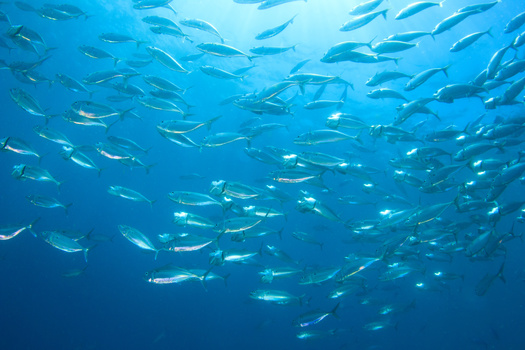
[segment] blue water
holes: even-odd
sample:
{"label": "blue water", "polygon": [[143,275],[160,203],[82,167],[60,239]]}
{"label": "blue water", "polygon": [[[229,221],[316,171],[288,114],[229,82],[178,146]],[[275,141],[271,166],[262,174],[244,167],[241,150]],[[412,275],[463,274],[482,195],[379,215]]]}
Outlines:
{"label": "blue water", "polygon": [[[124,109],[131,108],[144,119],[125,119],[112,126],[107,135],[102,128],[71,124],[56,116],[47,125],[61,131],[76,145],[94,145],[112,135],[129,138],[152,150],[140,160],[153,166],[148,174],[141,168],[131,169],[94,152],[85,152],[102,169],[101,176],[60,157],[61,146],[40,137],[31,130],[36,125],[44,125],[45,119],[22,110],[9,96],[9,88],[23,88],[50,114],[62,114],[75,101],[89,99],[89,95],[70,92],[58,82],[33,86],[19,82],[8,69],[0,70],[1,135],[22,138],[44,156],[39,165],[37,158],[8,152],[0,153],[0,226],[30,222],[40,217],[33,231],[75,230],[113,237],[112,242],[79,241],[86,246],[98,245],[89,253],[88,268],[77,278],[62,278],[64,271],[86,267],[82,253],[63,253],[26,231],[12,239],[0,242],[0,348],[5,349],[287,349],[294,348],[317,349],[523,349],[524,265],[522,239],[509,239],[496,253],[485,259],[470,259],[462,251],[451,254],[452,262],[428,261],[429,244],[416,245],[419,254],[409,259],[423,263],[425,270],[385,283],[377,277],[401,258],[391,257],[360,273],[367,281],[367,289],[339,300],[338,319],[331,316],[306,330],[337,330],[335,335],[309,341],[295,338],[300,330],[291,324],[299,315],[315,309],[332,310],[338,301],[325,297],[338,285],[333,279],[318,285],[300,286],[298,276],[261,285],[257,271],[288,265],[265,253],[254,258],[261,266],[229,264],[212,269],[217,275],[230,275],[226,286],[220,281],[208,281],[206,290],[199,282],[165,285],[149,284],[143,278],[144,273],[167,264],[207,270],[209,249],[183,253],[160,252],[157,258],[126,240],[116,226],[123,224],[139,229],[158,246],[157,234],[186,232],[213,237],[215,232],[179,227],[172,224],[173,211],[189,211],[219,222],[224,216],[219,207],[188,207],[170,201],[166,195],[172,191],[208,192],[212,180],[234,181],[259,188],[271,183],[298,200],[302,189],[332,209],[347,223],[378,219],[382,210],[410,208],[362,192],[363,179],[329,171],[321,176],[332,192],[307,184],[281,184],[266,177],[278,167],[258,162],[244,154],[245,140],[213,148],[182,148],[161,137],[154,127],[161,121],[179,118],[167,112],[148,109],[133,100],[115,104],[105,98],[118,93],[102,86],[93,86],[93,101]],[[176,14],[165,8],[134,10],[130,0],[73,2],[92,17],[55,22],[21,10],[13,4],[0,5],[13,24],[22,24],[39,33],[53,50],[37,71],[52,80],[60,72],[81,80],[94,71],[113,69],[113,61],[88,58],[77,50],[81,44],[101,48],[120,58],[134,59],[133,53],[147,54],[143,46],[157,46],[177,58],[199,52],[194,46],[204,42],[218,42],[218,38],[208,33],[181,26],[194,42],[153,34],[141,19],[154,14],[177,22],[184,18],[199,18],[215,25],[228,44],[245,52],[256,46],[297,46],[295,51],[249,60],[241,57],[225,58],[207,55],[192,63],[180,62],[191,74],[174,73],[155,61],[137,70],[142,74],[159,75],[189,90],[183,96],[192,106],[190,120],[205,120],[222,115],[209,132],[204,127],[187,135],[198,144],[210,133],[237,131],[242,123],[257,115],[219,102],[234,94],[258,92],[282,80],[299,61],[311,59],[299,72],[339,76],[354,85],[340,111],[358,116],[369,125],[386,125],[393,122],[400,99],[373,100],[365,96],[373,88],[364,83],[378,71],[395,70],[410,74],[451,64],[447,77],[440,72],[412,92],[403,91],[406,78],[383,84],[412,100],[431,96],[444,85],[470,82],[486,67],[495,52],[511,42],[525,27],[507,35],[502,32],[506,24],[525,9],[523,1],[504,0],[488,11],[470,17],[444,34],[419,38],[419,47],[387,56],[402,57],[397,68],[394,62],[363,64],[348,62],[326,64],[319,61],[328,49],[341,41],[378,41],[392,34],[414,30],[431,31],[437,23],[460,8],[478,2],[470,0],[449,0],[405,20],[396,21],[393,16],[411,1],[384,2],[378,9],[390,8],[386,22],[381,16],[356,31],[342,32],[338,28],[352,17],[347,13],[358,1],[316,0],[294,2],[265,10],[227,0],[172,1]],[[292,141],[302,133],[325,128],[325,120],[336,108],[305,110],[302,106],[311,101],[319,86],[308,85],[293,101],[292,116],[262,115],[258,123],[283,123],[288,127],[253,138],[250,147],[276,146],[297,152],[316,151],[347,159],[380,169],[372,178],[380,186],[409,200],[414,208],[452,201],[458,194],[457,187],[442,193],[428,194],[393,180],[394,168],[387,162],[419,146],[439,147],[453,154],[461,149],[453,140],[442,143],[402,142],[391,144],[362,132],[363,145],[374,152],[359,152],[348,141],[314,146],[298,146]],[[283,228],[282,241],[276,235],[235,243],[226,235],[219,240],[221,249],[240,248],[257,251],[262,244],[277,246],[298,261],[300,269],[345,265],[344,257],[352,253],[380,254],[387,238],[400,232],[411,235],[414,228],[401,227],[372,244],[353,241],[351,229],[320,216],[296,211],[296,200],[280,205],[277,200],[235,200],[238,204],[268,206],[288,214],[286,218],[270,218],[263,224],[276,230]],[[522,104],[486,110],[478,97],[458,99],[451,104],[432,102],[427,106],[438,113],[440,120],[419,113],[398,127],[410,131],[423,120],[415,135],[421,139],[430,132],[452,126],[460,130],[486,112],[481,124],[490,128],[496,117],[522,116],[525,110]],[[311,298],[309,305],[276,305],[248,298],[255,289],[276,289]],[[59,192],[53,183],[14,180],[11,167],[19,163],[42,167],[63,183]],[[110,185],[128,187],[158,201],[151,207],[107,194]],[[243,80],[222,80],[203,74],[198,67],[208,65],[231,71],[254,64]],[[24,198],[32,193],[54,197],[64,204],[73,203],[66,217],[64,210],[36,207]],[[520,236],[524,230],[517,210],[498,221],[494,229]],[[439,291],[417,290],[416,283],[436,284],[432,275],[438,270],[465,276],[439,285]],[[448,50],[461,37],[491,28],[492,38],[486,35],[458,54]],[[97,36],[111,31],[149,42],[138,49],[134,43],[105,44]],[[494,276],[504,261],[506,284],[497,278],[483,297],[475,294],[475,287],[487,273]],[[515,179],[497,200],[499,205],[523,200],[523,184]],[[415,308],[388,318],[378,316],[379,307],[391,303],[409,303],[415,300]],[[0,58],[9,64],[15,61],[35,61],[38,57],[28,51],[0,49]],[[515,161],[522,145],[482,153],[481,157]],[[285,22],[298,13],[294,22],[279,35],[263,41],[254,40],[256,34]],[[487,218],[487,210],[458,214],[451,205],[439,218],[456,222],[469,221],[472,213]],[[340,204],[339,196],[356,195],[378,202],[377,206]],[[324,244],[323,249],[292,238],[292,231],[306,231]],[[491,223],[473,224],[458,233],[459,240],[490,228]],[[344,86],[329,84],[321,99],[339,100]],[[474,173],[466,167],[452,177],[458,186],[474,178]],[[364,330],[364,324],[387,319],[391,326],[377,331]],[[502,61],[524,58],[523,48],[508,51]],[[128,80],[148,93],[151,89],[139,76]],[[480,95],[485,99],[503,94],[508,85]],[[381,300],[379,305],[363,305],[358,302],[365,297]],[[294,86],[279,96],[286,99],[293,97],[299,89]],[[422,226],[429,229],[443,227],[437,219]],[[179,176],[200,173],[202,179],[182,180]],[[34,8],[42,7],[44,1],[30,1]],[[447,156],[438,158],[447,166],[451,162]],[[1,31],[8,30],[9,24],[0,21]],[[426,172],[414,171],[423,180]],[[353,136],[357,131],[339,129]],[[523,102],[523,91],[515,99]],[[476,193],[484,198],[486,189]],[[523,78],[522,72],[510,80]],[[116,68],[127,67],[123,61]]]}

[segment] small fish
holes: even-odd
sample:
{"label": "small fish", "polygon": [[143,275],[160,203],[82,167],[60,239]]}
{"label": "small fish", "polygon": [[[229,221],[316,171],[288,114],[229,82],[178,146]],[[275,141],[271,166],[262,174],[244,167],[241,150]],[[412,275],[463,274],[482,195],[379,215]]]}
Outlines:
{"label": "small fish", "polygon": [[52,246],[58,249],[70,253],[83,251],[86,264],[88,261],[88,253],[94,246],[89,247],[85,247],[76,241],[56,231],[45,231],[40,234],[44,240]]}
{"label": "small fish", "polygon": [[[30,230],[32,233],[32,229],[33,225],[41,218],[38,218],[31,223],[27,225],[12,225],[14,224],[0,226],[0,240],[7,240],[11,239],[15,237],[21,233],[26,230]],[[34,237],[35,236],[37,235],[33,233]]]}
{"label": "small fish", "polygon": [[63,204],[56,199],[51,197],[39,195],[29,195],[25,197],[27,198],[26,199],[33,204],[44,208],[55,208],[60,207],[64,209],[66,214],[67,216],[69,207],[74,203],[70,203],[66,205]]}
{"label": "small fish", "polygon": [[103,33],[98,36],[98,38],[102,41],[110,43],[136,43],[137,47],[138,48],[139,48],[141,44],[148,43],[148,41],[140,41],[133,38],[129,36],[124,34],[114,33]]}
{"label": "small fish", "polygon": [[407,18],[412,16],[428,8],[436,6],[442,7],[445,0],[444,0],[440,2],[430,2],[426,1],[416,2],[409,5],[401,10],[395,17],[396,20],[399,20]]}
{"label": "small fish", "polygon": [[209,33],[218,37],[224,45],[225,40],[220,34],[216,28],[211,24],[203,20],[197,19],[184,19],[178,22],[181,24],[181,25],[201,30]]}
{"label": "small fish", "polygon": [[266,30],[259,34],[254,38],[257,40],[262,40],[270,38],[275,36],[280,33],[285,29],[286,29],[288,25],[292,24],[297,15],[296,15],[286,22],[276,27]]}
{"label": "small fish", "polygon": [[340,305],[339,303],[330,311],[326,312],[318,310],[311,311],[303,314],[293,321],[292,324],[296,327],[306,327],[317,324],[327,317],[331,315],[337,318],[340,318],[336,313],[337,309]]}
{"label": "small fish", "polygon": [[148,250],[155,251],[155,259],[156,261],[159,251],[145,235],[138,230],[132,227],[124,225],[118,225],[119,230],[124,237],[137,246],[142,249]]}
{"label": "small fish", "polygon": [[156,201],[157,200],[150,200],[138,192],[121,186],[109,186],[108,191],[109,194],[126,199],[137,202],[145,202],[149,203],[151,208]]}

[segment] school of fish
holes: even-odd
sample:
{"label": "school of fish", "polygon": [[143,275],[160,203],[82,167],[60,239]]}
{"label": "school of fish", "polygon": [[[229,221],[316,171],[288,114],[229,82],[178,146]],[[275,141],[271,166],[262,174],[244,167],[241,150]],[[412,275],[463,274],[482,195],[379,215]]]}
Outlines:
{"label": "school of fish", "polygon": [[[169,257],[170,261],[137,277],[137,282],[157,284],[201,283],[206,290],[223,287],[212,281],[237,278],[228,266],[238,264],[260,281],[259,288],[245,296],[261,303],[290,306],[290,329],[300,341],[337,336],[346,331],[343,323],[354,299],[377,310],[377,319],[363,321],[362,328],[371,331],[397,327],[405,312],[416,312],[417,300],[376,300],[372,290],[395,285],[430,292],[446,293],[469,277],[450,269],[450,261],[463,258],[468,265],[490,260],[486,274],[468,293],[483,297],[500,280],[505,282],[504,271],[508,248],[522,243],[525,199],[511,194],[523,191],[525,114],[523,90],[525,86],[525,12],[514,14],[503,28],[487,26],[471,33],[458,24],[481,15],[488,21],[501,0],[455,8],[452,0],[438,2],[420,1],[403,6],[382,0],[346,1],[347,21],[340,24],[339,32],[364,31],[371,22],[410,21],[410,17],[428,15],[429,31],[390,32],[388,38],[369,32],[369,41],[343,41],[313,56],[300,56],[307,39],[278,46],[260,45],[272,37],[285,38],[301,22],[301,10],[316,0],[232,0],[235,6],[254,6],[260,11],[273,8],[289,13],[288,20],[252,34],[251,49],[237,48],[235,37],[228,37],[208,19],[186,18],[177,9],[178,0],[128,0],[137,17],[125,18],[131,26],[148,24],[150,31],[139,37],[124,32],[93,32],[98,45],[78,45],[77,61],[106,60],[108,69],[76,75],[57,70],[54,77],[45,77],[38,69],[52,62],[69,43],[44,37],[32,28],[32,21],[48,21],[59,30],[62,21],[76,21],[80,29],[101,14],[85,13],[80,3],[36,5],[21,1],[0,5],[0,69],[17,79],[4,91],[20,112],[14,118],[27,121],[27,131],[55,144],[52,152],[35,148],[20,135],[1,135],[0,150],[18,154],[10,175],[16,180],[50,182],[57,188],[56,197],[35,193],[26,197],[29,205],[41,206],[41,216],[20,224],[1,218],[0,241],[31,234],[64,253],[82,253],[86,264],[97,257],[91,250],[99,244],[114,244],[111,235],[60,228],[40,229],[41,222],[48,210],[62,210],[66,216],[75,210],[75,204],[59,199],[70,186],[82,186],[66,169],[79,166],[94,177],[104,178],[108,167],[123,167],[144,182],[161,166],[148,160],[149,151],[158,147],[180,154],[194,150],[195,162],[212,147],[224,149],[219,158],[239,148],[250,167],[267,169],[259,178],[220,179],[198,167],[193,174],[173,173],[174,183],[160,184],[174,211],[165,221],[173,223],[171,233],[151,232],[147,226],[136,227],[129,222],[116,222],[104,232],[113,232],[158,259]],[[498,30],[504,39],[497,51],[477,53],[487,67],[468,80],[459,81],[450,74],[455,56],[478,41],[490,41]],[[405,71],[403,57],[417,57],[419,50],[430,50],[444,32],[452,32],[457,39],[450,49],[450,64]],[[112,186],[90,189],[136,203],[143,211],[156,209],[161,199],[125,186],[114,177]],[[256,86],[250,81],[260,65],[284,54],[295,58],[288,75]],[[210,102],[191,98],[199,85],[191,80],[207,80],[220,94],[235,85],[237,92],[214,106],[215,115],[202,115],[198,108]],[[113,132],[115,125],[157,131],[159,144],[153,145]],[[483,105],[486,113],[457,124],[451,105],[465,102]],[[48,89],[75,102],[53,107],[35,97],[37,90]],[[91,145],[77,144],[64,133],[65,124],[93,134]],[[370,98],[371,107],[383,111],[380,120],[354,110],[354,99]],[[330,289],[331,308],[321,308],[310,294],[318,285]],[[181,266],[175,253],[198,254],[199,266]],[[280,287],[283,279],[296,281],[304,293],[298,295]],[[67,160],[63,169],[46,168],[46,160],[53,157]],[[323,220],[327,225],[307,225],[299,231],[292,222],[312,220]],[[114,45],[130,45],[128,57],[111,54]],[[420,94],[421,86],[444,81],[433,94]],[[326,240],[340,240],[346,253],[330,250]],[[339,328],[322,328],[324,319],[341,319]],[[310,262],[310,253],[333,262],[324,266]],[[362,67],[378,67],[374,76],[363,77],[358,70]],[[12,13],[24,13],[25,23],[11,23]],[[70,277],[81,276],[85,268],[65,273]],[[297,248],[292,250],[281,248],[283,240]],[[179,44],[167,45],[160,38],[168,37]],[[316,115],[299,130],[301,120]],[[260,136],[279,135],[259,143]],[[194,182],[209,184],[196,191]],[[328,73],[336,65],[340,75]],[[234,71],[222,67],[238,64]]]}

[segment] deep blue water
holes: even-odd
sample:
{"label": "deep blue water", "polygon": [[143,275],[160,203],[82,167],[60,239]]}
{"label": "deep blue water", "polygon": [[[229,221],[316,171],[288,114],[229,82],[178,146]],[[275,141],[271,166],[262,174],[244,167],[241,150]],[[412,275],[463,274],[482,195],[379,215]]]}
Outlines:
{"label": "deep blue water", "polygon": [[[450,254],[451,262],[430,261],[425,256],[432,246],[425,242],[412,247],[420,252],[405,260],[420,263],[425,269],[387,283],[377,279],[391,264],[405,261],[394,255],[359,273],[366,279],[367,288],[337,301],[325,297],[338,285],[334,279],[318,285],[298,285],[298,276],[261,285],[258,270],[289,265],[265,253],[254,258],[261,266],[226,263],[212,272],[229,278],[226,286],[220,281],[208,281],[206,291],[198,281],[167,285],[149,284],[143,278],[144,273],[170,263],[179,267],[209,269],[208,249],[184,253],[160,252],[158,259],[126,240],[116,226],[123,224],[139,229],[159,247],[157,234],[187,232],[212,237],[217,233],[173,225],[173,211],[188,211],[218,222],[224,218],[220,207],[191,207],[173,203],[166,195],[172,191],[208,192],[212,181],[225,180],[261,188],[271,183],[298,200],[303,190],[332,209],[347,224],[356,225],[362,220],[379,220],[381,211],[415,209],[455,200],[461,186],[477,176],[466,166],[449,179],[454,185],[449,191],[428,194],[393,179],[395,169],[388,161],[402,156],[415,147],[438,147],[452,154],[462,149],[452,140],[441,143],[399,141],[395,143],[370,136],[368,128],[361,135],[363,145],[372,152],[359,151],[348,141],[311,146],[294,145],[293,140],[302,133],[322,129],[335,107],[308,111],[301,106],[311,101],[319,86],[309,85],[293,101],[292,116],[261,115],[255,125],[278,122],[288,126],[253,138],[251,147],[277,146],[295,152],[316,151],[358,162],[381,170],[371,176],[376,184],[410,201],[411,207],[362,192],[363,179],[329,170],[321,176],[328,190],[305,183],[285,184],[268,179],[268,173],[279,168],[256,161],[244,154],[245,140],[213,148],[183,148],[161,137],[155,127],[161,120],[178,119],[180,115],[146,108],[134,100],[117,103],[108,102],[105,97],[119,93],[103,86],[92,85],[93,101],[123,109],[132,108],[143,120],[125,118],[112,126],[106,135],[103,128],[70,124],[60,117],[51,118],[47,125],[64,133],[76,145],[94,145],[111,135],[129,138],[152,150],[140,160],[153,166],[148,174],[141,168],[131,169],[93,151],[84,152],[102,169],[101,176],[59,156],[61,146],[37,135],[31,128],[45,123],[45,118],[31,115],[15,104],[8,93],[11,88],[21,88],[37,99],[48,114],[62,114],[75,101],[90,99],[88,94],[71,92],[59,83],[30,85],[18,81],[8,68],[0,71],[1,137],[18,137],[29,143],[44,159],[7,152],[0,154],[1,209],[0,226],[27,224],[40,217],[33,231],[75,230],[113,237],[112,242],[79,241],[86,246],[98,245],[89,253],[88,268],[77,278],[62,278],[64,271],[86,267],[82,253],[63,253],[26,231],[12,239],[0,242],[0,272],[2,276],[0,307],[0,348],[5,349],[201,349],[271,348],[340,349],[523,349],[524,246],[521,239],[509,236],[491,256],[467,257],[464,251]],[[386,56],[402,57],[398,66],[393,62],[366,64],[350,62],[327,64],[319,61],[331,46],[343,41],[377,42],[391,34],[415,30],[429,31],[459,8],[477,3],[471,0],[450,0],[403,20],[394,20],[394,15],[411,1],[384,2],[378,9],[389,9],[386,22],[381,16],[356,31],[342,32],[338,28],[352,17],[347,13],[358,1],[316,0],[294,2],[265,10],[227,0],[172,1],[176,14],[165,8],[134,10],[132,0],[80,1],[73,3],[92,16],[56,22],[22,10],[13,4],[1,4],[0,9],[9,16],[12,25],[21,24],[39,33],[51,48],[50,58],[35,70],[52,80],[60,72],[81,80],[92,72],[113,69],[113,61],[88,58],[77,50],[80,45],[96,46],[122,59],[136,59],[135,53],[147,54],[145,47],[151,45],[167,51],[176,58],[197,53],[196,44],[219,41],[215,35],[181,26],[193,42],[154,34],[141,19],[155,14],[177,22],[184,18],[199,18],[215,25],[228,44],[245,52],[256,46],[297,46],[294,51],[252,59],[206,55],[194,62],[180,62],[191,74],[175,73],[155,61],[137,70],[143,75],[159,75],[189,90],[182,96],[193,106],[189,120],[205,120],[222,115],[209,131],[204,127],[187,135],[199,144],[207,134],[238,131],[242,123],[257,115],[220,102],[233,94],[257,92],[281,81],[300,60],[311,59],[299,72],[338,76],[354,84],[340,112],[354,114],[370,125],[392,124],[401,99],[372,100],[365,95],[374,88],[364,84],[374,73],[392,69],[411,74],[451,64],[447,77],[440,72],[412,92],[403,91],[406,78],[383,84],[412,100],[430,96],[447,84],[468,84],[485,68],[496,51],[511,43],[525,27],[504,35],[505,24],[525,9],[523,1],[504,0],[485,12],[473,15],[443,34],[421,37],[418,47]],[[219,241],[221,249],[239,248],[256,251],[264,244],[277,246],[298,261],[301,269],[343,265],[349,253],[381,254],[388,238],[398,235],[417,236],[422,229],[441,228],[448,222],[473,221],[472,214],[482,217],[455,235],[466,246],[475,236],[492,229],[521,236],[523,229],[519,210],[502,217],[495,225],[485,222],[488,210],[458,213],[452,204],[439,218],[415,228],[395,225],[374,243],[357,242],[350,227],[314,214],[298,212],[295,200],[280,205],[278,201],[234,199],[237,204],[266,206],[287,213],[287,218],[268,218],[263,224],[284,233],[235,243],[225,234]],[[398,127],[410,132],[417,125],[416,138],[450,126],[462,130],[482,114],[486,114],[477,127],[487,130],[511,117],[522,117],[525,112],[522,103],[486,110],[478,97],[456,99],[452,104],[433,101],[428,105],[441,119],[417,113]],[[339,302],[338,319],[331,316],[307,330],[337,330],[335,336],[308,341],[295,338],[300,329],[291,325],[299,315],[318,308],[329,312]],[[255,289],[275,289],[310,298],[309,305],[275,305],[248,297]],[[21,163],[44,168],[63,184],[59,192],[53,183],[15,180],[11,175],[13,166]],[[254,64],[242,80],[222,80],[203,74],[198,67],[208,65],[231,71]],[[106,191],[111,184],[131,188],[156,201],[153,206],[112,196]],[[24,197],[34,194],[50,196],[65,204],[73,203],[66,217],[64,210],[37,207]],[[517,161],[524,146],[503,146],[475,157]],[[501,205],[523,200],[523,181],[514,179],[496,202]],[[486,35],[460,53],[448,52],[453,43],[467,35],[491,28],[492,37]],[[0,58],[8,64],[17,61],[35,62],[39,56],[19,48],[10,51],[0,47]],[[497,278],[483,297],[475,294],[476,286],[487,273],[494,276],[504,261],[506,284]],[[149,42],[138,49],[134,43],[105,43],[97,36],[110,32],[125,34]],[[392,303],[409,303],[415,300],[415,308],[388,318],[377,315],[381,306]],[[285,22],[297,13],[294,23],[272,39],[257,41],[254,35]],[[378,202],[376,206],[340,204],[339,196],[356,195]],[[291,232],[306,231],[324,244],[323,249],[294,239]],[[344,85],[330,84],[321,99],[339,100]],[[465,278],[438,283],[433,278],[436,271],[455,273]],[[365,323],[387,319],[392,326],[376,331],[364,330]],[[502,61],[524,59],[523,47],[508,51]],[[507,85],[481,94],[483,100],[504,94]],[[151,89],[139,76],[128,79],[148,93]],[[299,89],[294,86],[278,96],[287,99],[293,97]],[[437,285],[438,291],[418,290],[417,283]],[[366,297],[379,301],[379,305],[362,305],[359,301]],[[440,156],[443,165],[467,163]],[[184,180],[179,177],[197,172],[205,178]],[[43,7],[44,1],[30,1],[33,8]],[[473,196],[485,197],[487,189],[476,191]],[[425,171],[409,171],[425,180]],[[0,21],[1,31],[6,32],[10,24]],[[7,37],[2,37],[12,48],[16,45]],[[356,130],[339,129],[353,136]],[[523,72],[508,80],[522,79]],[[512,139],[524,139],[519,131]],[[515,98],[523,103],[523,92]],[[225,218],[236,217],[229,210]],[[115,68],[127,67],[122,61]]]}

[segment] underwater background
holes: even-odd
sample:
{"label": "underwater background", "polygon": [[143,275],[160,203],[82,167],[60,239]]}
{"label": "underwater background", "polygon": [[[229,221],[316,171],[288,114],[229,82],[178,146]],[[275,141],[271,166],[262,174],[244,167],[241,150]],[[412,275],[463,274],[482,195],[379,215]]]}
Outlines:
{"label": "underwater background", "polygon": [[[478,11],[440,35],[426,35],[412,41],[419,44],[405,51],[383,54],[400,60],[368,64],[349,61],[326,63],[319,61],[330,48],[343,41],[376,43],[393,34],[414,31],[430,31],[460,8],[478,3],[471,0],[448,0],[399,21],[393,17],[411,1],[383,1],[375,11],[389,9],[364,26],[351,31],[339,31],[341,25],[354,17],[348,13],[359,1],[323,0],[294,1],[267,9],[233,0],[173,0],[166,6],[140,10],[132,0],[71,2],[87,14],[61,21],[44,17],[45,1],[27,1],[36,11],[23,10],[23,3],[2,2],[0,9],[10,20],[0,22],[2,33],[19,24],[41,35],[44,45],[28,39],[35,52],[16,46],[16,34],[1,37],[11,49],[0,47],[0,73],[1,137],[19,138],[31,145],[39,157],[6,151],[0,154],[1,228],[38,222],[15,237],[0,242],[0,272],[2,276],[0,344],[1,349],[198,349],[202,348],[407,349],[521,349],[525,341],[523,330],[525,268],[521,203],[524,192],[521,173],[504,183],[504,191],[481,210],[458,211],[459,202],[486,198],[494,185],[468,192],[465,185],[480,176],[468,166],[475,160],[496,159],[502,164],[488,176],[496,177],[519,163],[523,151],[524,95],[521,89],[512,103],[486,108],[485,101],[505,94],[511,83],[525,77],[521,71],[505,80],[509,83],[448,101],[431,100],[427,106],[439,117],[418,113],[395,127],[411,134],[411,139],[393,139],[372,130],[392,124],[404,100],[367,98],[369,91],[385,86],[400,93],[410,101],[430,97],[448,84],[469,84],[486,68],[497,51],[512,44],[525,27],[505,34],[506,25],[525,10],[524,1],[503,0],[485,11]],[[168,192],[181,191],[208,194],[213,181],[220,180],[262,189],[271,184],[290,195],[291,201],[276,200],[267,192],[254,199],[231,198],[242,207],[253,205],[276,210],[286,215],[263,218],[263,225],[281,233],[233,242],[228,231],[204,249],[187,252],[164,251],[156,235],[183,232],[215,238],[221,230],[222,220],[242,216],[224,206],[187,206],[168,199]],[[85,85],[92,94],[71,91],[57,81],[56,74],[67,74],[80,82],[93,72],[128,68],[126,61],[150,61],[143,67],[132,67],[141,75],[162,76],[185,90],[181,95],[191,108],[177,102],[187,120],[206,121],[221,115],[217,122],[186,134],[198,147],[182,147],[161,136],[156,127],[164,120],[182,120],[182,114],[149,108],[138,102],[144,97],[121,94],[107,84]],[[321,152],[368,168],[356,176],[331,167],[312,167],[305,173],[322,182],[285,183],[274,180],[273,171],[286,168],[281,164],[267,164],[247,156],[245,147],[263,149],[269,145],[294,152]],[[298,73],[312,73],[341,78],[349,84],[327,84],[319,100],[336,101],[326,108],[305,109],[320,87],[308,79],[278,94],[287,104],[280,115],[254,113],[223,101],[233,95],[250,94],[252,100],[290,75],[291,68],[308,59]],[[257,57],[220,57],[209,53],[188,62],[180,58],[201,52],[196,45],[222,40],[209,32],[179,25],[188,38],[154,33],[142,18],[159,15],[176,23],[188,17],[212,23],[228,45],[250,55],[254,46],[296,47],[280,54]],[[353,139],[308,145],[298,144],[297,136],[325,128],[326,118],[335,113],[352,114],[368,126],[361,129],[337,129]],[[133,108],[131,112],[106,118],[110,128],[72,124],[60,117],[76,101],[91,100],[121,111]],[[148,168],[126,166],[97,152],[96,145],[111,135],[129,139],[150,150],[139,157]],[[208,270],[227,279],[166,284],[147,283],[145,273],[171,264],[186,269]],[[60,155],[63,146],[45,139],[32,130],[37,124],[59,130],[102,170],[86,169]],[[427,192],[394,178],[396,170],[410,172],[425,181],[431,171],[450,165],[463,165],[444,179],[448,186]],[[448,67],[445,74],[438,72],[413,91],[403,91],[409,77],[372,87],[364,84],[377,73],[387,70],[413,75],[431,68]],[[453,156],[466,147],[452,138],[440,143],[428,141],[427,135],[448,128],[494,147],[467,159],[455,160]],[[86,261],[82,252],[67,253],[48,245],[42,233],[56,230],[94,234],[77,241],[84,247],[92,247]],[[274,130],[214,147],[199,147],[206,136],[269,123],[284,124]],[[449,155],[424,157],[427,170],[394,167],[391,162],[420,147],[438,148]],[[326,296],[341,284],[352,260],[374,263],[358,272],[359,288],[339,299]],[[210,264],[209,254],[219,248],[260,252],[246,263]],[[62,185],[15,178],[12,168],[20,163],[45,169]],[[218,224],[215,230],[174,225],[173,212],[194,212]],[[249,298],[254,290],[280,290],[301,297],[301,302],[287,305]],[[159,249],[158,256],[133,244],[120,233],[119,224],[137,228]],[[12,96],[13,88],[20,88],[37,100],[48,117],[29,114]],[[33,62],[50,57],[33,69],[54,82],[28,83],[13,62]],[[261,284],[259,271],[290,265],[300,272],[289,278]],[[156,47],[172,55],[189,73],[175,72],[149,55],[145,47]],[[108,193],[108,187],[117,185],[135,190],[156,203],[128,201]],[[213,66],[229,72],[254,65],[235,79],[222,79],[202,73],[201,66]],[[33,195],[48,196],[70,205],[67,210],[33,205],[26,197]],[[313,210],[298,210],[298,201],[313,198],[338,216],[336,220]],[[332,277],[319,283],[299,284],[304,276],[326,267],[338,269]],[[444,210],[413,226],[404,221],[439,203],[448,203]],[[491,30],[461,52],[449,52],[452,45],[466,35]],[[120,60],[90,58],[78,51],[81,44],[103,49]],[[497,67],[524,59],[523,47],[509,47]],[[109,43],[98,39],[102,33],[120,33],[144,42]],[[328,315],[312,326],[295,327],[293,321],[317,311]],[[256,40],[255,35],[284,23],[296,15],[292,24],[270,39]],[[517,131],[495,139],[480,136],[492,128],[511,124]],[[139,76],[111,80],[136,85],[148,95],[152,88]],[[468,253],[481,236],[499,238],[492,252],[483,243],[475,253]],[[409,273],[390,279],[382,275],[402,263],[410,266]],[[382,225],[388,210],[406,213],[405,220]],[[446,238],[420,239],[421,232],[433,229],[447,231]],[[302,242],[291,235],[295,231],[307,232],[319,244]],[[399,312],[382,316],[377,311],[388,304],[401,305]],[[275,246],[296,262],[269,255],[267,246]],[[496,219],[489,212],[512,204],[516,208]],[[374,203],[348,204],[339,198],[352,195]],[[373,183],[385,192],[365,193],[362,185]],[[366,237],[366,223],[377,229],[377,237]],[[311,339],[298,339],[298,333],[313,331]],[[108,101],[108,96],[129,96],[121,102]],[[441,281],[438,271],[454,276]],[[460,248],[444,252],[453,241]],[[435,260],[426,256],[435,252],[443,259]],[[365,45],[357,51],[372,53]]]}

